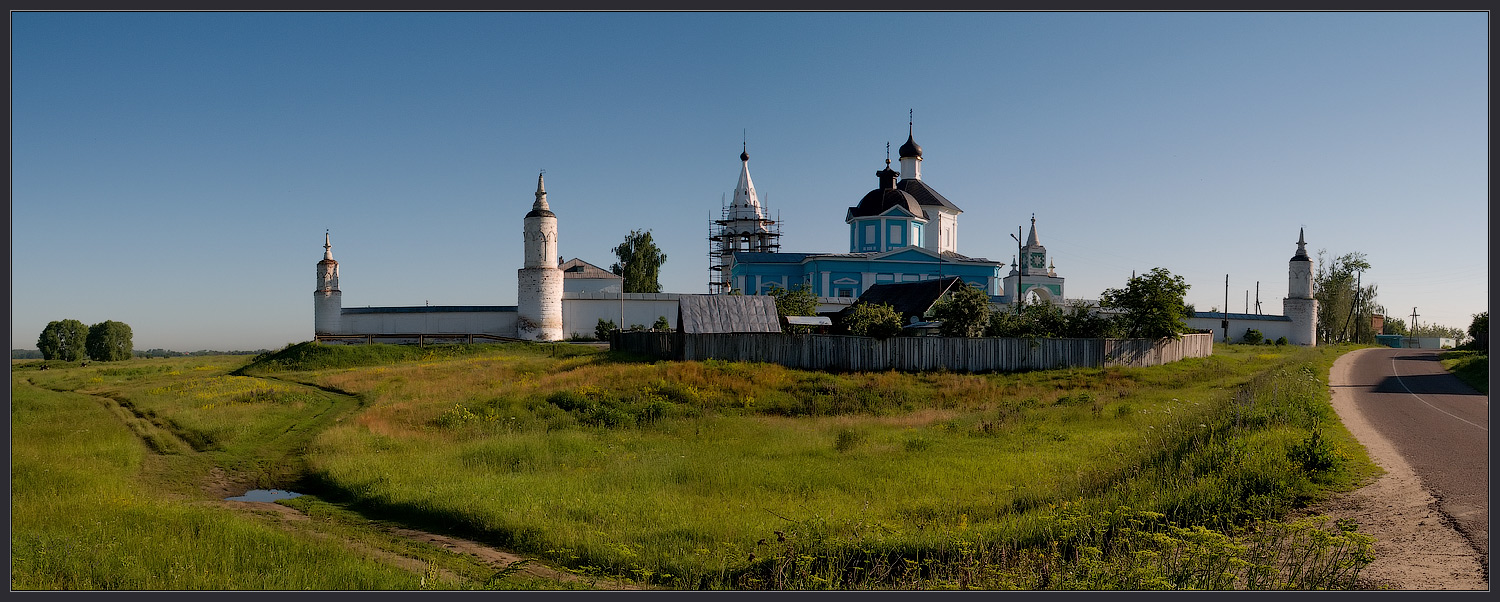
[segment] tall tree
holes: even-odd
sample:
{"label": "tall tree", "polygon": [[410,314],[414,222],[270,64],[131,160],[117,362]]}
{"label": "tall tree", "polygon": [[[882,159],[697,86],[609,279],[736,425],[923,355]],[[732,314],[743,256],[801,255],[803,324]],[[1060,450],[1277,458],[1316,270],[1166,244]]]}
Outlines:
{"label": "tall tree", "polygon": [[668,257],[654,244],[649,230],[644,231],[632,230],[626,237],[624,242],[613,249],[619,261],[611,266],[611,271],[623,278],[623,292],[632,293],[659,293],[662,287],[659,282],[659,269]]}
{"label": "tall tree", "polygon": [[1472,337],[1471,342],[1473,347],[1487,352],[1488,346],[1488,311],[1473,315],[1473,320],[1470,325],[1468,331],[1469,336]]}
{"label": "tall tree", "polygon": [[1364,253],[1353,252],[1329,259],[1326,250],[1319,250],[1318,255],[1318,264],[1313,283],[1313,297],[1318,300],[1317,335],[1321,342],[1349,342],[1374,343],[1374,333],[1370,317],[1379,310],[1376,301],[1377,285],[1362,285],[1362,273],[1372,268]]}
{"label": "tall tree", "polygon": [[1381,334],[1396,335],[1406,336],[1408,333],[1407,327],[1403,319],[1387,315],[1384,317]]}
{"label": "tall tree", "polygon": [[129,326],[121,322],[108,320],[89,327],[85,345],[89,357],[98,361],[120,361],[132,358],[132,332]]}
{"label": "tall tree", "polygon": [[932,313],[934,319],[942,322],[939,329],[942,336],[957,337],[975,337],[982,336],[990,320],[990,298],[983,289],[960,282],[933,306]]}
{"label": "tall tree", "polygon": [[38,349],[46,360],[57,359],[67,361],[77,361],[86,357],[86,343],[88,331],[88,327],[78,320],[67,319],[50,322],[41,333],[38,340]]}
{"label": "tall tree", "polygon": [[1157,267],[1143,275],[1130,277],[1124,289],[1107,289],[1101,294],[1100,307],[1123,310],[1119,325],[1126,337],[1151,339],[1176,338],[1187,329],[1186,320],[1190,313],[1184,301],[1186,292],[1190,287],[1182,277],[1174,275],[1164,268]]}

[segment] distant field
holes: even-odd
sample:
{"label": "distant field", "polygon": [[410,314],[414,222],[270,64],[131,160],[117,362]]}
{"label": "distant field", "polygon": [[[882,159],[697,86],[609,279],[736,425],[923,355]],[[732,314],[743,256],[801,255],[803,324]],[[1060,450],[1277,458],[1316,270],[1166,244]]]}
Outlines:
{"label": "distant field", "polygon": [[[828,374],[739,362],[649,362],[573,345],[337,346],[303,344],[259,357],[153,359],[48,370],[17,368],[12,388],[31,400],[63,395],[99,425],[138,441],[120,468],[90,476],[118,486],[148,486],[133,495],[147,508],[173,508],[206,497],[201,483],[220,473],[247,484],[289,484],[311,494],[283,504],[315,511],[325,506],[389,522],[442,530],[532,555],[581,574],[626,578],[650,587],[736,589],[974,588],[997,589],[1329,588],[1347,586],[1368,542],[1343,527],[1312,522],[1276,524],[1288,511],[1333,490],[1351,487],[1374,470],[1327,406],[1326,373],[1340,350],[1221,345],[1213,357],[1144,369],[1068,370],[993,375],[868,373]],[[407,589],[433,585],[421,575],[361,576],[382,566],[346,545],[313,554],[355,563],[322,583],[313,570],[290,589]],[[31,469],[13,477],[13,543],[19,568],[36,566],[53,548],[25,540],[58,516],[29,497],[39,482]],[[268,587],[253,565],[228,562],[187,587]],[[482,570],[425,550],[446,577],[439,587],[496,587]],[[71,435],[50,431],[37,439],[18,435],[12,466],[87,465],[42,454],[43,440]],[[62,588],[55,572],[27,569],[35,588]],[[98,577],[81,588],[119,589],[137,582]],[[343,520],[339,537],[378,538],[360,534],[359,520]],[[18,421],[19,433],[42,432],[44,420]],[[329,538],[278,532],[310,545]],[[504,587],[559,586],[511,580]],[[1255,533],[1241,528],[1270,520]]]}

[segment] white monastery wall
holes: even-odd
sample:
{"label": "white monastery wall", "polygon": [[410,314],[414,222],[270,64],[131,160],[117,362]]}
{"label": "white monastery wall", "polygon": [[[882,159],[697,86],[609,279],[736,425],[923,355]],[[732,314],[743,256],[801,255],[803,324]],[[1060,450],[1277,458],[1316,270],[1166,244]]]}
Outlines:
{"label": "white monastery wall", "polygon": [[[1229,343],[1240,343],[1247,329],[1255,329],[1261,332],[1266,339],[1273,341],[1280,337],[1285,336],[1290,344],[1303,344],[1296,341],[1294,330],[1294,322],[1282,320],[1235,319],[1232,314],[1229,323]],[[1224,330],[1221,317],[1193,317],[1184,320],[1189,328],[1211,331],[1216,342],[1224,342]]]}
{"label": "white monastery wall", "polygon": [[650,328],[659,317],[665,316],[672,327],[676,329],[679,293],[626,293],[623,302],[624,321],[621,325],[622,302],[619,293],[596,293],[566,293],[562,296],[563,320],[567,331],[564,336],[592,337],[600,319],[612,322],[623,328],[637,324]]}
{"label": "white monastery wall", "polygon": [[516,311],[474,311],[454,312],[432,311],[393,311],[392,312],[350,313],[342,315],[342,327],[339,334],[490,334],[498,336],[514,337],[516,333]]}

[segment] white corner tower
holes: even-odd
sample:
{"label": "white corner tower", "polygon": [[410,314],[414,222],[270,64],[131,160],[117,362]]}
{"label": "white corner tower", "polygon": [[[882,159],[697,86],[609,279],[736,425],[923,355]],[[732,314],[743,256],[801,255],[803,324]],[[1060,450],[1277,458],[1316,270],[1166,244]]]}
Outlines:
{"label": "white corner tower", "polygon": [[341,294],[338,283],[339,274],[338,263],[332,256],[328,233],[325,231],[325,251],[323,259],[317,263],[317,287],[314,294],[315,298],[315,335],[337,334],[339,330],[341,311]]}
{"label": "white corner tower", "polygon": [[554,341],[563,339],[562,310],[562,298],[564,286],[564,275],[558,267],[558,232],[556,215],[549,209],[544,186],[543,175],[539,173],[533,208],[524,218],[524,267],[518,271],[517,334],[519,338],[536,341]]}
{"label": "white corner tower", "polygon": [[727,294],[732,288],[730,281],[730,270],[735,252],[774,253],[779,249],[780,226],[778,222],[769,218],[769,214],[761,204],[749,172],[747,146],[742,146],[741,160],[742,164],[731,204],[721,209],[721,219],[712,221],[710,233],[710,294]]}
{"label": "white corner tower", "polygon": [[1313,297],[1312,282],[1313,269],[1311,260],[1306,251],[1303,229],[1299,229],[1299,237],[1296,254],[1289,260],[1289,274],[1288,295],[1283,301],[1283,312],[1292,322],[1292,332],[1287,341],[1298,345],[1316,346],[1317,300]]}

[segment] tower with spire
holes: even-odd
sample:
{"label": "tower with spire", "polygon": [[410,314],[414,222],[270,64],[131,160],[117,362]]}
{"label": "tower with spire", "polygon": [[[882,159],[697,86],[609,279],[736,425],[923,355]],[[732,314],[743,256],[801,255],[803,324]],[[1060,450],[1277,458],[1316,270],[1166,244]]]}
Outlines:
{"label": "tower with spire", "polygon": [[749,172],[747,145],[742,143],[741,169],[731,203],[721,208],[721,218],[712,222],[710,236],[710,294],[728,293],[731,288],[728,269],[736,252],[759,253],[776,253],[780,246],[780,231],[778,222],[771,219],[759,199]]}
{"label": "tower with spire", "polygon": [[1015,258],[1012,269],[1005,281],[1005,287],[1009,294],[1009,301],[1014,304],[1021,300],[1033,300],[1060,303],[1064,301],[1064,279],[1056,275],[1055,262],[1049,258],[1046,248],[1040,243],[1036,223],[1035,213],[1031,218],[1031,226],[1024,245],[1020,250],[1020,256]]}
{"label": "tower with spire", "polygon": [[1292,321],[1291,334],[1287,337],[1289,343],[1308,346],[1315,346],[1316,342],[1317,300],[1313,297],[1312,282],[1313,271],[1312,262],[1306,251],[1305,232],[1300,228],[1296,252],[1289,262],[1289,272],[1288,295],[1283,301],[1283,314]]}
{"label": "tower with spire", "polygon": [[315,325],[315,335],[330,335],[339,333],[341,310],[341,293],[338,282],[339,273],[338,262],[333,259],[329,234],[325,230],[325,252],[322,260],[317,263],[317,286],[314,293],[315,299],[314,317]]}
{"label": "tower with spire", "polygon": [[564,277],[558,266],[558,235],[557,218],[548,205],[542,172],[538,177],[534,206],[525,216],[523,231],[524,246],[523,267],[518,272],[517,305],[517,334],[520,338],[537,341],[554,341],[563,339],[562,304]]}

